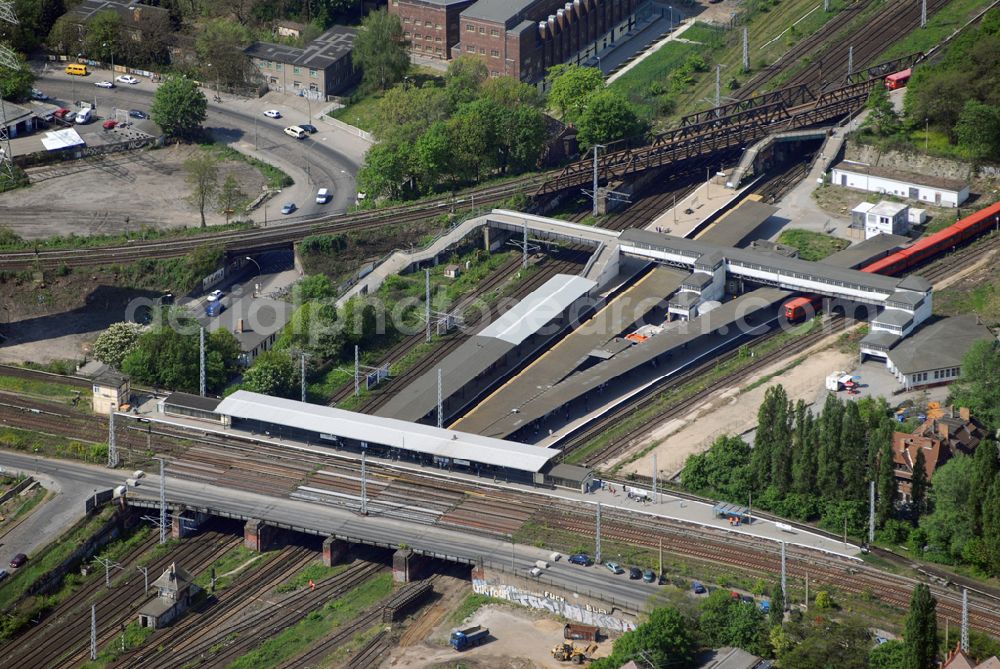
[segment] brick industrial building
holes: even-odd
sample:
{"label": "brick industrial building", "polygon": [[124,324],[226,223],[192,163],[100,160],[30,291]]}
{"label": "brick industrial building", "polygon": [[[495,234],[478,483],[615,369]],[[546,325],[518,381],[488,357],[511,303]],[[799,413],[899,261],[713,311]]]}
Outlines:
{"label": "brick industrial building", "polygon": [[478,56],[485,61],[492,76],[512,76],[528,82],[538,82],[553,65],[568,62],[582,62],[614,44],[635,26],[639,0],[482,0],[391,0],[388,11],[401,17],[413,53],[436,58],[453,58],[464,54]]}
{"label": "brick industrial building", "polygon": [[359,80],[361,72],[353,66],[352,55],[356,29],[334,26],[302,48],[264,42],[255,42],[244,50],[260,73],[270,90],[292,94],[308,96],[313,99],[325,99],[329,96],[338,94]]}

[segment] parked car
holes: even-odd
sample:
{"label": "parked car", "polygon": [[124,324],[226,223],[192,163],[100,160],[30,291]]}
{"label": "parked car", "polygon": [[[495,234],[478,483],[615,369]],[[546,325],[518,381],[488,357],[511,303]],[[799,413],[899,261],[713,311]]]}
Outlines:
{"label": "parked car", "polygon": [[661,573],[658,578],[657,583],[658,581],[658,585],[665,585],[669,583],[669,579],[665,573]]}
{"label": "parked car", "polygon": [[267,110],[262,113],[269,118],[278,119],[282,117],[281,113],[277,110]]}
{"label": "parked car", "polygon": [[637,567],[633,566],[629,568],[629,578],[632,580],[638,580],[643,577],[643,573],[641,569]]}
{"label": "parked car", "polygon": [[586,554],[581,553],[572,555],[568,558],[568,562],[574,564],[585,566],[589,566],[593,564],[593,560]]}
{"label": "parked car", "polygon": [[62,117],[67,123],[75,123],[77,116],[77,112],[72,110],[68,110]]}
{"label": "parked car", "polygon": [[324,204],[328,203],[331,197],[329,188],[321,188],[318,189],[315,201],[319,204]]}
{"label": "parked car", "polygon": [[314,134],[318,131],[316,127],[310,124],[299,124],[298,128],[299,127],[304,130],[310,134]]}
{"label": "parked car", "polygon": [[96,119],[96,114],[92,108],[88,107],[76,113],[75,118],[75,122],[78,124],[86,124]]}
{"label": "parked car", "polygon": [[290,203],[286,203],[282,206],[281,213],[286,215],[294,212],[298,207],[293,203],[289,202]]}
{"label": "parked car", "polygon": [[118,123],[115,119],[109,119],[104,121],[102,125],[103,129],[108,130],[115,128]]}
{"label": "parked car", "polygon": [[114,88],[115,84],[111,81],[105,80],[95,82],[95,86],[108,89]]}
{"label": "parked car", "polygon": [[224,292],[220,290],[214,290],[206,297],[207,301],[211,302],[216,301],[222,298],[224,294]]}
{"label": "parked car", "polygon": [[605,567],[610,571],[615,574],[623,574],[624,570],[618,563],[609,561],[605,563]]}
{"label": "parked car", "polygon": [[115,81],[122,83],[133,85],[138,84],[139,80],[135,77],[130,75],[121,75],[116,77]]}
{"label": "parked car", "polygon": [[35,88],[31,89],[31,98],[36,100],[40,100],[44,101],[50,98],[40,90]]}
{"label": "parked car", "polygon": [[2,581],[8,577],[9,573],[6,569],[5,569],[0,569],[0,581]]}
{"label": "parked car", "polygon": [[22,566],[27,562],[28,558],[26,554],[22,553],[17,553],[11,560],[9,566],[14,569],[18,568]]}
{"label": "parked car", "polygon": [[692,589],[694,593],[698,594],[702,594],[706,593],[706,589],[704,585],[697,581],[692,582]]}
{"label": "parked car", "polygon": [[536,567],[534,567],[529,570],[530,575],[534,577],[540,577],[543,572],[540,568]]}
{"label": "parked car", "polygon": [[132,118],[143,120],[149,118],[148,114],[142,111],[138,110],[130,110],[128,115]]}
{"label": "parked car", "polygon": [[642,580],[647,583],[654,583],[656,580],[656,575],[654,571],[650,569],[646,569],[642,575]]}
{"label": "parked car", "polygon": [[288,135],[297,139],[304,139],[307,135],[306,131],[302,128],[298,126],[292,126],[284,128],[284,133]]}

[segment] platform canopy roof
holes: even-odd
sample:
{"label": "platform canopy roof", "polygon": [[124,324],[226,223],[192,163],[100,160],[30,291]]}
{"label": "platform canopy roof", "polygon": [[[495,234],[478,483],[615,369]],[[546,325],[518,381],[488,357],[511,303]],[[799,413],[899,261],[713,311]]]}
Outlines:
{"label": "platform canopy roof", "polygon": [[493,337],[507,341],[516,345],[522,342],[557,317],[577,300],[596,286],[596,282],[579,276],[560,274],[556,274],[538,289],[534,291],[495,321],[477,334],[482,337]]}
{"label": "platform canopy roof", "polygon": [[358,441],[362,441],[441,457],[462,459],[477,463],[525,471],[540,472],[559,451],[555,450],[393,419],[365,414],[240,390],[224,399],[216,409],[216,413],[235,418],[253,420]]}

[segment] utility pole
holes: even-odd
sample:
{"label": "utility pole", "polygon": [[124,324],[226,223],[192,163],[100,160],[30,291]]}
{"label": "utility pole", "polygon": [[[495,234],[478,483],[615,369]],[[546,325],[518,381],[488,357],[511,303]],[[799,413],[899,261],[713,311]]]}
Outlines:
{"label": "utility pole", "polygon": [[870,482],[869,489],[869,524],[868,541],[869,545],[874,543],[875,519],[875,482],[874,480]]}
{"label": "utility pole", "polygon": [[97,660],[97,646],[96,623],[96,604],[92,604],[91,611],[90,643],[90,656],[91,660]]}
{"label": "utility pole", "polygon": [[205,351],[205,327],[200,327],[199,352],[200,369],[199,380],[200,396],[205,397],[206,395],[206,374]]}
{"label": "utility pole", "polygon": [[657,468],[656,455],[654,451],[653,455],[652,470],[652,491],[653,503],[657,504],[659,500],[658,496],[657,477]]}
{"label": "utility pole", "polygon": [[853,45],[849,46],[848,61],[848,76],[852,75],[853,69]]}
{"label": "utility pole", "polygon": [[749,46],[748,33],[748,27],[744,26],[743,31],[742,65],[744,72],[748,72],[750,69]]}
{"label": "utility pole", "polygon": [[968,608],[968,589],[963,587],[962,596],[961,638],[961,649],[968,654],[969,651],[969,631]]}
{"label": "utility pole", "polygon": [[440,367],[437,370],[437,428],[443,428],[443,401],[442,378],[442,371]]}
{"label": "utility pole", "polygon": [[663,547],[662,536],[659,539],[659,569],[658,574],[662,575],[663,573],[662,561]]}
{"label": "utility pole", "polygon": [[111,586],[110,581],[110,567],[124,568],[119,564],[114,562],[109,559],[98,557],[94,560],[105,567],[106,575],[106,586],[109,590]]}
{"label": "utility pole", "polygon": [[920,28],[926,28],[927,20],[927,4],[926,0],[921,0],[921,9]]}
{"label": "utility pole", "polygon": [[361,514],[367,516],[368,512],[367,505],[367,492],[366,469],[366,459],[367,443],[362,441],[361,446],[362,451],[361,468]]}
{"label": "utility pole", "polygon": [[432,337],[431,330],[431,294],[430,271],[428,267],[425,271],[425,309],[426,331],[426,342],[430,342]]}
{"label": "utility pole", "polygon": [[598,190],[599,186],[598,163],[598,148],[602,145],[595,144],[593,148],[593,196],[592,215],[596,218],[598,215]]}
{"label": "utility pole", "polygon": [[355,396],[357,396],[360,394],[360,385],[359,372],[360,368],[359,361],[359,346],[355,344],[355,356],[354,354],[355,362],[354,374]]}
{"label": "utility pole", "polygon": [[522,259],[522,269],[526,269],[528,266],[528,226],[526,221],[523,226]]}
{"label": "utility pole", "polygon": [[108,450],[108,455],[107,464],[108,468],[117,468],[119,461],[116,445],[115,422],[115,416],[116,410],[113,408],[109,415],[109,427]]}
{"label": "utility pole", "polygon": [[160,514],[159,522],[160,526],[160,535],[159,542],[161,545],[166,543],[166,525],[167,519],[165,480],[165,462],[163,458],[159,458],[159,462],[160,466],[159,471],[159,492]]}
{"label": "utility pole", "polygon": [[144,594],[148,591],[149,587],[148,582],[148,568],[143,566],[137,566],[137,570],[144,574]]}
{"label": "utility pole", "polygon": [[300,370],[301,392],[301,401],[306,404],[307,398],[306,362],[306,357],[305,352],[300,352]]}
{"label": "utility pole", "polygon": [[715,94],[715,107],[717,108],[721,106],[721,64],[717,64],[716,71]]}
{"label": "utility pole", "polygon": [[595,546],[595,563],[599,564],[601,561],[601,503],[597,502],[596,519]]}
{"label": "utility pole", "polygon": [[830,9],[830,0],[824,0],[824,11],[829,13]]}
{"label": "utility pole", "polygon": [[516,570],[515,563],[515,542],[513,532],[510,536],[511,538],[511,567],[513,573]]}
{"label": "utility pole", "polygon": [[809,582],[808,571],[805,574],[805,606],[807,613],[809,606]]}
{"label": "utility pole", "polygon": [[784,606],[784,602],[788,602],[786,570],[786,542],[782,540],[781,545],[781,584],[783,599],[783,608]]}

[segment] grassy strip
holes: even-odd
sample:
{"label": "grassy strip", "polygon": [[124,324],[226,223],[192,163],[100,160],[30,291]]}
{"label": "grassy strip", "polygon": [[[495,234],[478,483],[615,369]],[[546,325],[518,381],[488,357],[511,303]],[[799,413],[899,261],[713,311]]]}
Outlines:
{"label": "grassy strip", "polygon": [[269,188],[277,189],[293,185],[294,181],[290,176],[278,168],[268,163],[242,153],[225,144],[218,142],[200,144],[202,149],[215,157],[220,161],[244,162],[256,168],[267,180]]}
{"label": "grassy strip", "polygon": [[227,225],[216,225],[203,228],[197,226],[193,227],[162,229],[143,228],[126,234],[78,236],[74,234],[64,236],[58,235],[42,239],[24,240],[8,228],[0,227],[0,250],[55,250],[69,248],[96,248],[126,244],[135,241],[152,241],[214,234],[226,231],[250,229],[254,227],[253,222],[233,222]]}
{"label": "grassy strip", "polygon": [[[610,88],[624,95],[635,106],[637,113],[647,120],[660,115],[669,116],[672,112],[672,99],[666,92],[665,75],[679,68],[692,55],[698,54],[704,49],[704,45],[673,41],[667,43],[612,83]],[[689,32],[699,27],[695,26],[687,31],[682,37],[686,39]]]}
{"label": "grassy strip", "polygon": [[106,647],[100,651],[96,660],[88,662],[82,665],[83,669],[103,669],[112,664],[120,657],[127,652],[145,644],[148,639],[155,631],[154,629],[140,626],[137,620],[127,625],[121,635],[111,639]]}
{"label": "grassy strip", "polygon": [[30,492],[30,496],[26,499],[6,518],[7,522],[14,522],[29,515],[46,497],[48,491],[40,486],[38,486]]}
{"label": "grassy strip", "polygon": [[260,553],[251,550],[242,545],[238,545],[217,560],[200,574],[194,581],[198,586],[207,591],[211,585],[213,569],[217,576],[214,591],[224,590],[242,573],[243,569],[262,565],[275,555],[275,552],[265,553]]}
{"label": "grassy strip", "polygon": [[348,623],[379,601],[391,594],[393,586],[391,574],[381,574],[352,589],[341,597],[333,600],[320,609],[310,613],[302,620],[261,644],[257,649],[239,658],[229,665],[229,669],[264,669],[276,666],[306,650],[315,643],[343,625]]}
{"label": "grassy strip", "polygon": [[387,626],[380,623],[369,628],[357,634],[348,641],[340,646],[329,655],[321,659],[321,664],[317,666],[329,667],[338,666],[345,666],[341,664],[348,657],[352,655],[363,647],[369,642]]}
{"label": "grassy strip", "polygon": [[467,595],[449,616],[448,621],[449,625],[453,627],[458,626],[468,619],[484,606],[497,603],[502,604],[510,604],[505,600],[473,592]]}
{"label": "grassy strip", "polygon": [[778,243],[796,248],[799,252],[799,258],[810,261],[818,261],[849,246],[849,241],[818,232],[794,228],[785,230],[779,235]]}
{"label": "grassy strip", "polygon": [[277,586],[276,591],[280,593],[285,593],[294,591],[307,586],[310,581],[317,582],[337,575],[345,571],[349,565],[336,565],[329,567],[317,562],[307,566],[291,579]]}
{"label": "grassy strip", "polygon": [[963,25],[987,4],[982,0],[951,0],[945,6],[929,17],[925,28],[915,30],[906,37],[889,48],[880,55],[875,62],[882,62],[917,52],[926,52],[946,38],[954,31]]}
{"label": "grassy strip", "polygon": [[[676,388],[670,388],[648,406],[634,412],[594,439],[566,456],[565,462],[573,464],[584,462],[593,454],[640,426],[650,422],[676,404],[700,392],[713,383],[722,378],[752,364],[757,356],[763,356],[786,345],[791,341],[821,326],[819,319],[814,320],[788,332],[782,333],[767,341],[752,348],[755,357],[749,356],[749,349],[741,349],[745,353],[718,365],[710,372]],[[630,457],[611,469],[609,473],[614,473],[626,465],[642,457],[651,449],[657,447],[657,442]]]}
{"label": "grassy strip", "polygon": [[358,128],[370,132],[374,126],[374,122],[382,96],[380,93],[366,96],[339,109],[332,111],[327,115],[331,117]]}
{"label": "grassy strip", "polygon": [[107,462],[107,444],[87,442],[10,427],[5,427],[0,432],[0,446],[20,451],[30,452],[44,456],[73,459],[96,463]]}
{"label": "grassy strip", "polygon": [[0,375],[0,390],[26,395],[41,397],[47,399],[65,399],[70,400],[81,395],[81,390],[75,387],[53,381],[43,381],[18,377]]}

